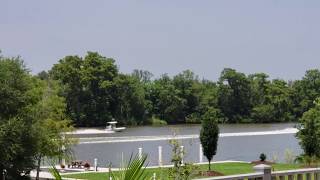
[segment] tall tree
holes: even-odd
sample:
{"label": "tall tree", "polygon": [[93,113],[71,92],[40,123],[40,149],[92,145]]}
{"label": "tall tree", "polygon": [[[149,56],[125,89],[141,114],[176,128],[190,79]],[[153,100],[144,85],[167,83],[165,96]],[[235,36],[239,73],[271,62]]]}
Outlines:
{"label": "tall tree", "polygon": [[211,81],[207,80],[203,80],[199,86],[200,86],[200,90],[199,99],[200,97],[199,111],[202,115],[203,114],[209,110],[211,108],[218,108],[218,88],[217,84]]}
{"label": "tall tree", "polygon": [[36,101],[29,92],[32,88],[32,79],[20,58],[9,58],[0,56],[0,61],[0,133],[0,172],[2,173],[5,168],[7,171],[7,179],[21,179],[29,174],[30,170],[34,168],[34,157],[36,150],[34,131],[30,121],[23,117],[24,111]]}
{"label": "tall tree", "polygon": [[320,97],[320,71],[317,69],[314,69],[306,71],[305,76],[300,80],[293,82],[293,83],[292,87],[294,91],[294,95],[292,99],[295,105],[294,110],[298,118],[302,116],[302,114],[311,108],[314,107],[313,101],[318,97]]}
{"label": "tall tree", "polygon": [[35,79],[38,81],[38,88],[35,88],[35,90],[40,96],[40,100],[33,106],[31,108],[28,114],[33,121],[33,128],[35,129],[36,139],[37,151],[35,158],[37,162],[37,175],[36,179],[39,179],[39,174],[41,162],[44,157],[52,159],[59,159],[63,157],[71,157],[71,146],[75,143],[69,136],[65,136],[64,132],[65,133],[72,130],[72,126],[65,113],[66,109],[65,99],[59,95],[60,91],[60,88],[58,83],[50,79],[44,81]]}
{"label": "tall tree", "polygon": [[293,120],[294,116],[293,117],[292,111],[293,105],[290,97],[292,93],[292,89],[290,89],[285,81],[277,79],[274,79],[271,84],[268,86],[266,99],[266,103],[272,106],[273,112],[269,112],[272,114],[272,122],[284,122]]}
{"label": "tall tree", "polygon": [[30,85],[31,78],[28,74],[28,72],[23,62],[19,57],[15,58],[8,58],[2,57],[0,60],[0,113],[0,120],[11,118],[15,116],[21,112],[23,108],[27,106],[30,101],[27,95],[28,91],[32,88]]}
{"label": "tall tree", "polygon": [[165,120],[170,123],[176,123],[180,122],[180,123],[184,122],[184,111],[183,111],[186,104],[186,100],[179,97],[179,91],[174,85],[171,78],[167,75],[163,75],[160,79],[155,80],[153,87],[151,90],[152,94],[151,100],[153,104],[153,111],[152,109],[153,114],[161,119]]}
{"label": "tall tree", "polygon": [[183,99],[185,103],[183,107],[181,117],[178,118],[184,122],[186,121],[186,117],[190,116],[190,115],[198,112],[200,97],[199,98],[200,90],[200,86],[197,85],[200,83],[197,76],[195,76],[193,72],[189,70],[187,70],[173,77],[173,84],[175,88],[177,91],[179,98]]}
{"label": "tall tree", "polygon": [[106,121],[110,121],[114,115],[116,106],[115,103],[115,89],[114,80],[118,74],[118,70],[114,60],[109,58],[106,58],[98,54],[99,53],[88,52],[84,59],[83,63],[82,74],[82,80],[85,90],[83,102],[87,125],[92,126],[97,126],[105,125]]}
{"label": "tall tree", "polygon": [[117,93],[116,100],[117,107],[117,111],[115,115],[116,119],[125,124],[142,124],[145,119],[146,121],[146,110],[145,91],[142,82],[140,82],[138,78],[134,76],[132,76],[120,74],[114,81],[115,87]]}
{"label": "tall tree", "polygon": [[250,101],[251,97],[251,93],[250,82],[245,74],[237,72],[236,70],[227,68],[222,71],[219,81],[219,88],[218,99],[219,107],[224,115],[230,123],[240,122],[249,118],[252,105]]}
{"label": "tall tree", "polygon": [[250,82],[251,88],[251,99],[250,101],[252,102],[253,106],[258,105],[264,104],[266,100],[267,90],[268,86],[270,83],[269,79],[268,81],[269,76],[267,74],[261,73],[257,73],[255,74],[249,75],[248,78]]}
{"label": "tall tree", "polygon": [[202,125],[200,133],[200,141],[202,145],[203,149],[203,153],[206,157],[209,163],[209,170],[211,170],[211,162],[214,155],[216,155],[217,148],[218,144],[219,132],[218,122],[221,121],[218,119],[220,119],[218,111],[214,109],[210,109],[207,113],[203,115],[202,121]]}
{"label": "tall tree", "polygon": [[67,56],[60,60],[58,64],[55,64],[49,72],[53,79],[58,80],[62,83],[64,89],[63,94],[66,99],[67,107],[67,112],[70,117],[76,125],[81,125],[85,126],[86,122],[86,114],[84,111],[84,100],[85,93],[87,89],[84,87],[82,79],[82,74],[81,72],[83,68],[83,61],[81,57],[75,56]]}
{"label": "tall tree", "polygon": [[81,126],[98,126],[105,125],[106,121],[110,121],[116,112],[115,91],[114,80],[118,74],[118,70],[113,59],[107,58],[93,52],[89,52],[83,59],[77,56],[68,56],[61,60],[52,68],[51,73],[54,78],[61,81],[65,86],[65,95],[67,103],[67,112],[76,125]]}
{"label": "tall tree", "polygon": [[195,96],[196,96],[198,100],[198,104],[197,105],[194,109],[194,111],[190,112],[191,114],[188,115],[186,121],[188,123],[201,123],[201,115],[206,113],[209,109],[214,108],[220,111],[218,108],[218,89],[216,83],[213,82],[208,80],[203,80],[200,82],[195,82],[193,86],[193,90],[194,88],[196,93]]}

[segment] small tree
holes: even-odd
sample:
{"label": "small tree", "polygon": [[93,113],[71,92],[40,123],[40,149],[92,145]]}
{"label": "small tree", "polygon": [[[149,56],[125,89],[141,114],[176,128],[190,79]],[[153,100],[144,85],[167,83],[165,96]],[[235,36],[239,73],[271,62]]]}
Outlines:
{"label": "small tree", "polygon": [[219,114],[218,110],[214,109],[210,109],[203,115],[202,122],[202,127],[200,133],[200,139],[203,149],[203,153],[206,157],[209,163],[209,170],[211,170],[211,159],[212,161],[214,155],[216,155],[217,146],[219,135],[219,129],[218,125],[219,119]]}
{"label": "small tree", "polygon": [[35,131],[37,150],[35,157],[35,159],[37,162],[37,170],[36,179],[39,179],[39,175],[41,162],[44,157],[54,160],[62,159],[67,158],[71,158],[72,152],[71,147],[76,141],[69,136],[67,136],[63,133],[73,130],[70,121],[68,120],[65,112],[66,106],[64,99],[58,95],[60,90],[57,82],[48,79],[44,81],[37,79],[34,80],[39,86],[32,91],[39,92],[39,100],[30,110],[28,115],[34,122],[33,127]]}
{"label": "small tree", "polygon": [[260,158],[260,162],[261,160],[262,162],[266,160],[267,156],[263,153],[261,153],[259,157]]}
{"label": "small tree", "polygon": [[185,153],[184,149],[182,152],[181,148],[181,144],[180,143],[175,137],[176,131],[174,134],[174,138],[170,140],[169,139],[169,143],[172,147],[172,153],[171,162],[175,165],[171,168],[169,168],[168,175],[170,179],[177,180],[186,180],[191,179],[194,174],[194,170],[197,168],[191,163],[186,163],[182,164],[182,159],[183,161],[181,154],[185,154]]}

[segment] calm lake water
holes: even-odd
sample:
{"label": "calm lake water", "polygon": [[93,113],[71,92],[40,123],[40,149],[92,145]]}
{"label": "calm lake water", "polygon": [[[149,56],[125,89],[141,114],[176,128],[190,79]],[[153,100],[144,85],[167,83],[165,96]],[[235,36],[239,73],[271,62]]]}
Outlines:
{"label": "calm lake water", "polygon": [[[114,166],[118,166],[122,158],[128,159],[132,153],[137,153],[139,147],[143,148],[143,152],[148,154],[148,159],[149,165],[158,165],[158,146],[163,146],[163,164],[170,164],[171,151],[171,147],[165,137],[171,137],[175,133],[183,138],[179,140],[184,147],[186,152],[185,157],[185,162],[199,162],[199,146],[200,142],[198,137],[200,130],[200,125],[173,125],[175,126],[155,127],[134,127],[126,129],[124,132],[102,135],[105,137],[81,137],[78,145],[74,147],[75,158],[79,160],[89,161],[92,165],[94,158],[98,158],[99,166],[105,166],[110,163]],[[294,133],[286,134],[251,135],[241,136],[219,137],[217,155],[213,157],[215,161],[231,160],[250,161],[257,160],[261,152],[266,154],[269,160],[275,158],[279,161],[283,161],[284,153],[286,149],[290,150],[296,155],[301,153],[300,147]],[[282,124],[242,124],[220,125],[220,133],[240,133],[274,131],[285,130],[289,128],[293,128],[296,124],[288,123]],[[205,156],[202,161],[206,161]],[[116,141],[121,140],[121,142]]]}

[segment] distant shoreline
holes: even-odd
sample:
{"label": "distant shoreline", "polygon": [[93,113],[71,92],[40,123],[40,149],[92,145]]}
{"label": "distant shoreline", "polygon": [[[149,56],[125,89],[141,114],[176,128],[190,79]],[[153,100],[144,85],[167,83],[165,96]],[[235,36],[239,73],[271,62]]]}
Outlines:
{"label": "distant shoreline", "polygon": [[[122,125],[129,128],[134,127],[162,127],[177,126],[181,125],[190,126],[198,126],[202,124],[200,123],[172,123],[174,124],[160,125],[145,124],[141,125],[126,125],[120,124]],[[251,125],[255,124],[260,125],[277,124],[296,124],[296,125],[300,122],[298,121],[292,121],[290,122],[275,122],[257,123],[253,123],[255,122],[250,123],[246,122],[238,123],[219,123],[219,125],[238,125],[236,124],[243,125]],[[75,126],[76,129],[89,129],[93,128],[100,129],[105,129],[106,126]]]}

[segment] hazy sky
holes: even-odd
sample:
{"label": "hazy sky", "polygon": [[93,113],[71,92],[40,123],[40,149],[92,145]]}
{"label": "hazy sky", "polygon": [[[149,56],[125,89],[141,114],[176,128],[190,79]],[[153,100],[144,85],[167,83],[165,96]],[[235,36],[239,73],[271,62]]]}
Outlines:
{"label": "hazy sky", "polygon": [[157,76],[165,72],[171,75],[176,74],[186,69],[190,69],[200,76],[209,79],[216,80],[224,67],[230,67],[246,73],[263,72],[270,74],[272,78],[297,79],[301,78],[307,69],[320,68],[320,0],[241,0],[197,0],[189,1],[161,0],[155,1],[117,0],[111,1],[99,0],[0,0],[0,48],[5,56],[21,55],[33,73],[49,69],[63,57],[67,55],[83,55],[88,51],[97,51],[105,56],[115,58],[121,72],[129,73],[134,69],[142,69],[149,70]]}

